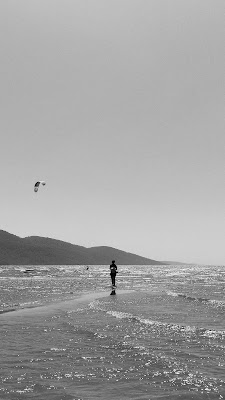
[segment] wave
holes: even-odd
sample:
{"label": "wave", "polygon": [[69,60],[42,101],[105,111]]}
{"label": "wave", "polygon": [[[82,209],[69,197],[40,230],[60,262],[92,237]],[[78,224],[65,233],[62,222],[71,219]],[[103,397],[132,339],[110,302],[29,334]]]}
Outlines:
{"label": "wave", "polygon": [[201,328],[194,326],[185,325],[181,325],[173,323],[168,323],[160,321],[143,318],[133,315],[129,313],[117,311],[106,311],[106,313],[115,317],[119,319],[126,319],[133,323],[135,322],[139,324],[145,325],[150,327],[151,326],[155,328],[163,331],[167,331],[169,333],[177,333],[183,335],[189,335],[199,336],[207,338],[220,339],[225,339],[225,331],[219,330],[213,330],[205,328]]}
{"label": "wave", "polygon": [[207,338],[221,339],[225,339],[225,331],[219,330],[211,330],[207,328],[195,327],[197,326],[182,325],[174,323],[169,323],[156,320],[152,320],[147,318],[143,318],[130,313],[114,310],[107,310],[102,303],[96,300],[89,304],[90,308],[96,311],[101,311],[106,313],[118,319],[126,320],[130,322],[144,325],[149,327],[151,326],[156,329],[169,333],[177,333],[182,335],[195,336],[199,336]]}
{"label": "wave", "polygon": [[168,291],[165,293],[169,296],[175,297],[182,298],[189,301],[194,301],[204,303],[208,303],[213,306],[223,308],[225,308],[225,303],[224,301],[207,298],[199,297],[188,296],[188,295],[182,293],[178,293],[170,291]]}

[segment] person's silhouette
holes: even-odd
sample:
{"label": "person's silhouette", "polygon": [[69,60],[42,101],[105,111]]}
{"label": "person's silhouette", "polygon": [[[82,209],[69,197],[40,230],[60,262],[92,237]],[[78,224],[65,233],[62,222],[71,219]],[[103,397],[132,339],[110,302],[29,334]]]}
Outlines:
{"label": "person's silhouette", "polygon": [[111,275],[112,286],[115,286],[115,280],[117,272],[117,267],[115,263],[115,260],[112,260],[112,264],[110,266],[110,277]]}

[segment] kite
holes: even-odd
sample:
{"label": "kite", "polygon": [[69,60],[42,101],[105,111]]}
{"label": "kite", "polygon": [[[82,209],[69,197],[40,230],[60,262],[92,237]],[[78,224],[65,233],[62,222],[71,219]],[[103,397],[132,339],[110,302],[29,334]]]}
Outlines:
{"label": "kite", "polygon": [[41,183],[43,186],[47,184],[43,181],[37,181],[34,186],[34,192],[37,192],[40,185]]}

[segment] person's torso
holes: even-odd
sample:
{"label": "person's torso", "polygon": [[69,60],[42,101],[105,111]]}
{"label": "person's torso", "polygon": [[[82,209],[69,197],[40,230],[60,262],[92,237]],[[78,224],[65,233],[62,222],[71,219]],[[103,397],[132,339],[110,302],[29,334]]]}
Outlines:
{"label": "person's torso", "polygon": [[117,266],[113,264],[111,266],[110,264],[110,269],[112,274],[116,274]]}

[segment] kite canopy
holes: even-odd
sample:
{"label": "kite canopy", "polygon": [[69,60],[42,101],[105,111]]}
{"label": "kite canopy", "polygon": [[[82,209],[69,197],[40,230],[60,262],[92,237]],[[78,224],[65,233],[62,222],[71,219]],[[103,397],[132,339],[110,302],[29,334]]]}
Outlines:
{"label": "kite canopy", "polygon": [[43,186],[46,185],[45,181],[37,181],[34,186],[34,191],[37,192],[40,185],[41,183]]}

